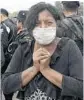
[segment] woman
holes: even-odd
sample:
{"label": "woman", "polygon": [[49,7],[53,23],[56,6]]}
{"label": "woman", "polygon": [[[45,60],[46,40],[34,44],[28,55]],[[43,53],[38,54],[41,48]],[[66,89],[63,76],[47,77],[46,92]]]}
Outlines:
{"label": "woman", "polygon": [[[70,40],[56,37],[56,32],[57,26],[56,22],[60,19],[60,17],[56,9],[57,8],[55,8],[49,4],[43,3],[39,3],[30,8],[27,19],[26,21],[28,30],[34,38],[35,39],[35,43],[34,41],[29,42],[29,44],[25,44],[21,46],[19,46],[14,55],[3,77],[2,85],[3,91],[3,92],[7,94],[18,90],[23,92],[22,98],[21,99],[19,94],[19,97],[20,99],[27,100],[77,100],[77,98],[83,98],[83,83],[82,76],[83,78],[82,66],[83,68],[82,56],[77,46],[74,42],[75,41]],[[64,46],[64,44],[63,44],[65,40],[67,40]]]}

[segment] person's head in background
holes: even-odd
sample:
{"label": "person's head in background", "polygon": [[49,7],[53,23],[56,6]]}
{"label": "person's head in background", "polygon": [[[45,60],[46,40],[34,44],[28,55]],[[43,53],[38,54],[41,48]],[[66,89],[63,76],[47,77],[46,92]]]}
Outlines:
{"label": "person's head in background", "polygon": [[3,8],[1,8],[0,11],[0,23],[6,20],[7,19],[8,19],[9,14],[7,10]]}
{"label": "person's head in background", "polygon": [[24,27],[24,23],[26,19],[27,11],[25,11],[21,10],[21,12],[20,10],[17,16],[17,26],[18,30],[23,30]]}
{"label": "person's head in background", "polygon": [[54,38],[52,32],[55,32],[54,36],[56,33],[56,26],[57,28],[56,21],[61,19],[60,18],[60,17],[58,12],[56,8],[53,6],[44,2],[41,2],[31,7],[28,14],[27,18],[25,22],[26,22],[25,25],[27,28],[30,34],[32,34],[32,32],[35,39],[36,40],[38,41],[37,38],[40,38],[40,41],[43,37],[44,35],[44,39],[46,36],[46,41],[47,43],[48,36]]}
{"label": "person's head in background", "polygon": [[79,1],[62,1],[63,8],[63,12],[65,16],[69,16],[75,14],[79,13],[78,12],[78,9],[80,5]]}

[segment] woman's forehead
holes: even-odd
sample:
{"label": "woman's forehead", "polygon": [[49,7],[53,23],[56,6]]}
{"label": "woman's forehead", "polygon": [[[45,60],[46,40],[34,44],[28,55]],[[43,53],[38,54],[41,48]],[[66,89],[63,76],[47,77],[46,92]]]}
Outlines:
{"label": "woman's forehead", "polygon": [[52,14],[47,10],[44,10],[38,14],[38,18],[39,20],[42,19],[47,18],[48,19],[52,19],[50,20],[54,19]]}

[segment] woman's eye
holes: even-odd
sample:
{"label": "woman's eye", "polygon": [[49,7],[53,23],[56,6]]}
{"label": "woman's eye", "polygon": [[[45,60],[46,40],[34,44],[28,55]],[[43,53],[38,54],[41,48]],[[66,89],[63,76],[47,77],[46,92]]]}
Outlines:
{"label": "woman's eye", "polygon": [[53,22],[48,22],[49,25],[53,24]]}

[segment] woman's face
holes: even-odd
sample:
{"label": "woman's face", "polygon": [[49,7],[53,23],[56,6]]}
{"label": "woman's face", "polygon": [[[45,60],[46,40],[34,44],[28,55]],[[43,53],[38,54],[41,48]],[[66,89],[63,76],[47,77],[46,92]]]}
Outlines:
{"label": "woman's face", "polygon": [[41,12],[40,12],[38,16],[38,21],[37,21],[35,29],[33,31],[33,35],[36,41],[41,45],[47,45],[51,43],[55,40],[56,34],[56,22],[52,15],[49,11],[45,10]]}
{"label": "woman's face", "polygon": [[48,10],[43,10],[45,11],[40,12],[38,16],[38,20],[36,26],[36,27],[45,28],[52,27],[56,27],[56,22],[52,15]]}

